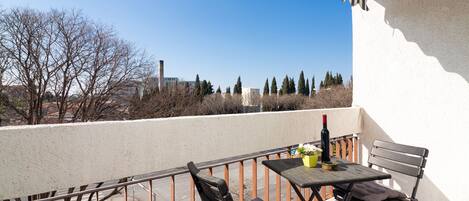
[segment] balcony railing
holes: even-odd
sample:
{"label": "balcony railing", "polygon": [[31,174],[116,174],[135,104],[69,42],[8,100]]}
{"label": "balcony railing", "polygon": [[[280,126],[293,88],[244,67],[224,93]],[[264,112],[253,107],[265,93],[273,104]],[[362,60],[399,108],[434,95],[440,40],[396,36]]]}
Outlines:
{"label": "balcony railing", "polygon": [[[264,201],[274,200],[278,201],[282,199],[289,200],[299,199],[292,192],[291,184],[272,172],[267,168],[263,166],[263,184],[258,184],[258,169],[260,166],[259,160],[264,160],[286,158],[291,157],[290,150],[295,146],[288,146],[227,158],[196,164],[199,168],[208,170],[208,174],[213,174],[213,168],[223,167],[223,176],[227,183],[231,184],[230,188],[233,194],[238,200],[243,201],[248,197],[262,197]],[[187,167],[179,167],[149,174],[136,176],[120,179],[118,183],[107,185],[103,182],[63,190],[61,194],[56,191],[27,196],[27,200],[52,201],[58,200],[71,201],[69,200],[78,201],[86,200],[90,201],[99,200],[113,196],[122,196],[123,200],[128,201],[129,197],[129,186],[134,185],[138,185],[147,192],[148,201],[153,201],[157,200],[154,192],[155,186],[160,180],[169,179],[169,196],[169,200],[173,201],[177,200],[175,193],[180,186],[176,184],[176,176],[181,177],[186,177],[189,184],[189,200],[194,201],[198,196],[192,179],[189,178]],[[340,158],[355,162],[358,162],[358,141],[359,139],[357,134],[352,134],[331,139],[330,151],[331,155]],[[321,196],[325,199],[332,197],[332,189],[329,185],[320,189]],[[230,167],[237,166],[238,174],[237,178],[230,177]],[[310,199],[311,193],[309,189],[303,189],[303,193],[306,199]],[[245,175],[246,163],[250,163],[251,175]],[[246,177],[250,177],[250,189],[246,189]],[[268,187],[275,184],[275,189],[272,193]],[[275,180],[271,181],[271,174],[275,174]],[[308,142],[318,145],[318,141]],[[260,192],[259,186],[262,186],[262,195]],[[11,199],[18,201],[22,199],[21,198]],[[233,180],[236,185],[233,187]],[[233,192],[234,188],[238,192]]]}

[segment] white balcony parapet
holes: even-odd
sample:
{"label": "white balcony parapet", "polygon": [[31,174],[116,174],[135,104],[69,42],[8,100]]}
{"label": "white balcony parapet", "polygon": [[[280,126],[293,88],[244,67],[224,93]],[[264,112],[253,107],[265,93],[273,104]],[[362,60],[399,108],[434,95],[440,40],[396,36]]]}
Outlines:
{"label": "white balcony parapet", "polygon": [[256,152],[279,147],[283,147],[299,143],[318,140],[320,136],[322,114],[327,114],[330,120],[328,125],[331,132],[331,137],[335,137],[360,132],[360,107],[347,108],[246,114],[183,117],[128,121],[100,122],[52,125],[21,126],[0,128],[0,157],[2,161],[0,165],[0,199],[34,194],[62,188],[103,181],[183,166],[190,160],[197,162],[207,161]]}

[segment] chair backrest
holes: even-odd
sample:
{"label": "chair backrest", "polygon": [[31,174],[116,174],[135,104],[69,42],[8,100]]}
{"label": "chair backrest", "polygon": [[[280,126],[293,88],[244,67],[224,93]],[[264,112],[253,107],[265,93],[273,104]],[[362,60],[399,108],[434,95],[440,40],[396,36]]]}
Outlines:
{"label": "chair backrest", "polygon": [[416,182],[412,192],[411,198],[415,199],[416,194],[419,181],[424,175],[424,168],[426,164],[426,159],[429,153],[428,149],[424,148],[388,142],[377,140],[375,140],[369,157],[368,163],[371,168],[373,165],[404,174],[409,176],[416,177]]}
{"label": "chair backrest", "polygon": [[194,181],[194,183],[199,193],[200,197],[202,201],[233,201],[233,199],[226,184],[225,180],[215,177],[207,175],[202,175],[199,170],[192,161],[187,164],[190,173]]}

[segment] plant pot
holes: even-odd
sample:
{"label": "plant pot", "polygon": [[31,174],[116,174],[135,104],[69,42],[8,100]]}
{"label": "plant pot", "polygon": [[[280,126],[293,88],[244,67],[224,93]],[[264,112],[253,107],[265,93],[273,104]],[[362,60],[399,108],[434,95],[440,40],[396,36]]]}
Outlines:
{"label": "plant pot", "polygon": [[317,165],[319,154],[316,154],[312,155],[308,155],[302,156],[302,158],[304,166],[312,168],[312,167],[316,167]]}

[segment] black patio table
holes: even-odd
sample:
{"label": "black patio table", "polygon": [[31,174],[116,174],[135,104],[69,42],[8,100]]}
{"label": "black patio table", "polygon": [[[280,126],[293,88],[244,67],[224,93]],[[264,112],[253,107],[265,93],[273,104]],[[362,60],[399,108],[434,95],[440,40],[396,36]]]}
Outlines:
{"label": "black patio table", "polygon": [[344,184],[348,184],[345,192],[344,200],[347,201],[351,199],[351,190],[354,183],[361,182],[385,179],[391,178],[391,175],[377,170],[344,160],[341,160],[333,158],[331,160],[337,163],[337,169],[331,171],[323,170],[319,161],[315,168],[309,168],[304,166],[301,158],[293,158],[289,159],[266,160],[261,163],[289,181],[300,199],[303,201],[305,200],[298,188],[311,188],[314,195],[310,197],[309,201],[316,197],[318,201],[322,201],[319,191],[321,186]]}

